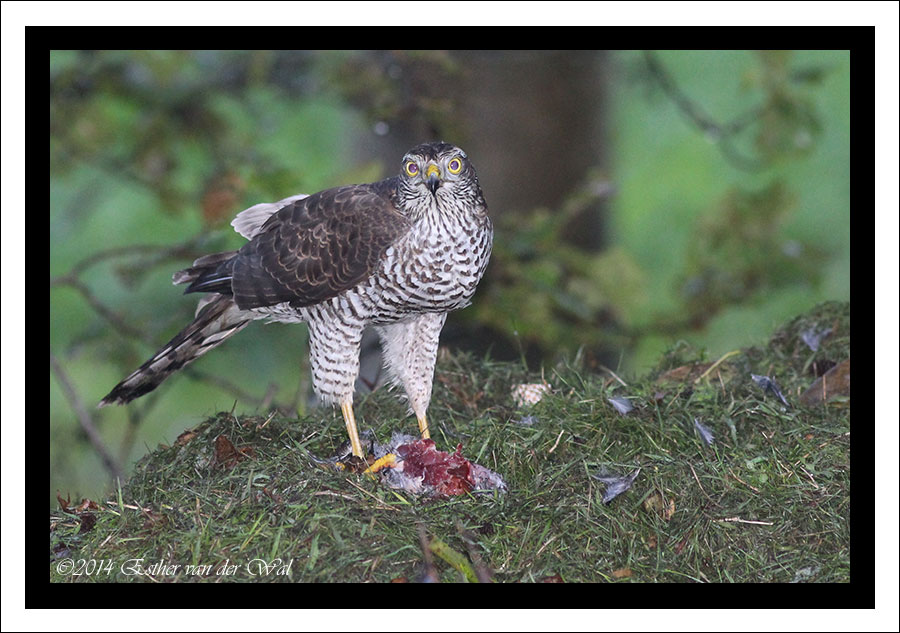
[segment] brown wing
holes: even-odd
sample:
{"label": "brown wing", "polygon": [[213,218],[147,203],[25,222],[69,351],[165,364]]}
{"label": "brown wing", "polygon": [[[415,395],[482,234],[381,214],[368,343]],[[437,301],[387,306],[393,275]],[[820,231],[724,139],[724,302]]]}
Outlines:
{"label": "brown wing", "polygon": [[359,283],[371,274],[388,248],[411,227],[409,220],[397,211],[392,199],[396,190],[396,178],[377,183],[343,187],[327,190],[296,201],[281,209],[266,221],[256,236],[227,261],[191,276],[193,282],[186,292],[218,292],[232,295],[239,308],[247,309],[289,302],[296,307],[312,305],[330,298]]}

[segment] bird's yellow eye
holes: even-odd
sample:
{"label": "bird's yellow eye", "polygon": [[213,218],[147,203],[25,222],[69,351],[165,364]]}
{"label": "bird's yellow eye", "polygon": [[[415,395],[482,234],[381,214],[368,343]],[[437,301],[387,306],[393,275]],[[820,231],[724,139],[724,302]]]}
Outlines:
{"label": "bird's yellow eye", "polygon": [[412,161],[408,161],[405,166],[406,173],[410,176],[415,176],[419,171],[418,165]]}
{"label": "bird's yellow eye", "polygon": [[458,158],[454,158],[447,164],[448,171],[452,174],[458,174],[462,169],[462,161]]}

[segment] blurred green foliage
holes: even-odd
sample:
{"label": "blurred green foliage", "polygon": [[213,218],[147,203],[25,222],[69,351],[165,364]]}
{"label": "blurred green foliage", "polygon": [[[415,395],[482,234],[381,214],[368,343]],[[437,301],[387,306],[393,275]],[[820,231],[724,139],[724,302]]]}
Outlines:
{"label": "blurred green foliage", "polygon": [[644,304],[632,306],[630,326],[638,333],[627,366],[638,369],[654,365],[656,356],[676,338],[685,338],[715,355],[761,340],[767,328],[826,298],[850,300],[849,57],[848,51],[719,51],[705,52],[669,51],[655,55],[679,91],[701,111],[688,114],[649,71],[646,54],[622,53],[618,59],[623,79],[614,92],[615,170],[618,192],[610,218],[614,235],[612,241],[629,253],[645,275]]}
{"label": "blurred green foliage", "polygon": [[[651,54],[624,52],[610,56],[608,119],[610,166],[588,169],[583,184],[556,208],[519,209],[498,217],[493,259],[473,306],[456,321],[495,340],[507,339],[551,361],[581,350],[622,359],[620,370],[644,370],[679,337],[715,355],[763,340],[772,326],[824,299],[849,300],[849,52],[670,51]],[[278,51],[53,51],[50,56],[50,190],[51,348],[87,409],[191,318],[196,303],[171,288],[170,275],[196,256],[242,244],[226,224],[246,206],[349,182],[371,181],[387,175],[393,167],[359,160],[354,145],[381,121],[396,127],[418,115],[432,135],[465,138],[457,94],[446,90],[464,72],[447,52],[386,51],[378,53]],[[234,390],[220,388],[223,380],[255,398],[238,398],[237,411],[255,412],[262,400],[304,408],[308,380],[304,327],[273,325],[250,329],[192,367],[193,380],[172,380],[162,399],[153,393],[134,405],[93,416],[102,436],[124,465],[139,457],[144,443],[135,436],[170,439],[210,413],[235,406]],[[56,377],[50,379],[52,500],[58,486],[86,495],[105,486],[107,477],[83,436]],[[570,243],[573,220],[597,203],[605,206],[608,248],[598,253]]]}
{"label": "blurred green foliage", "polygon": [[[239,210],[261,201],[272,201],[300,191],[316,191],[340,182],[371,180],[384,175],[379,165],[358,162],[350,144],[363,127],[362,118],[334,94],[318,88],[312,53],[135,51],[53,51],[50,58],[51,181],[50,191],[51,349],[86,410],[93,411],[97,399],[193,317],[196,301],[171,288],[171,274],[204,253],[238,247],[243,240],[226,225]],[[153,394],[128,408],[111,408],[93,416],[101,436],[124,465],[139,457],[145,447],[144,434],[155,442],[194,423],[206,413],[235,405],[234,391],[219,387],[222,380],[257,398],[240,398],[242,410],[255,410],[269,388],[274,399],[304,408],[307,375],[304,327],[256,327],[214,356],[198,361],[192,374],[206,379],[173,381],[164,399]],[[106,486],[108,477],[84,437],[57,376],[50,376],[52,486],[92,491]]]}
{"label": "blurred green foliage", "polygon": [[625,321],[624,311],[640,300],[639,294],[644,285],[643,274],[626,251],[615,245],[601,252],[594,252],[574,246],[564,239],[569,223],[604,192],[602,178],[598,173],[582,191],[574,192],[561,210],[538,209],[521,215],[507,214],[498,219],[488,282],[467,314],[473,321],[489,327],[502,336],[511,334],[527,344],[537,345],[547,359],[554,360],[583,346],[591,348],[620,348],[630,344],[617,324]]}
{"label": "blurred green foliage", "polygon": [[[501,335],[512,331],[524,347],[538,347],[543,359],[557,359],[581,349],[589,361],[613,355],[628,369],[654,365],[656,355],[681,336],[717,354],[758,341],[772,324],[819,300],[849,298],[849,62],[847,52],[725,51],[646,54],[625,52],[618,55],[611,129],[615,129],[612,175],[594,170],[559,208],[529,210],[499,219],[488,283],[467,317]],[[566,239],[573,221],[585,208],[608,197],[613,238],[603,252],[584,250]]]}

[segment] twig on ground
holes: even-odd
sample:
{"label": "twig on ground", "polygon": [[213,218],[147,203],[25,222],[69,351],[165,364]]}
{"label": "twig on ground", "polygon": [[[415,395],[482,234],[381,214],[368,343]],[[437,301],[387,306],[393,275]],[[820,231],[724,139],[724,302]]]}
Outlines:
{"label": "twig on ground", "polygon": [[729,474],[736,480],[749,488],[759,495],[760,491],[760,490],[753,486],[745,482],[734,474],[733,472],[729,471]]}
{"label": "twig on ground", "polygon": [[773,522],[760,521],[748,520],[741,519],[740,517],[730,517],[716,520],[716,522],[730,522],[747,524],[760,525],[774,525]]}
{"label": "twig on ground", "polygon": [[565,431],[561,430],[554,444],[550,449],[547,454],[552,454],[557,447],[562,436]]}

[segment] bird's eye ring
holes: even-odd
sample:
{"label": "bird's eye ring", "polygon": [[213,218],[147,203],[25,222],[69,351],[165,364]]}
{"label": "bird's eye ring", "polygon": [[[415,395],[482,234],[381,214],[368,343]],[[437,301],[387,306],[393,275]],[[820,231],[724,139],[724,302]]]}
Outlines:
{"label": "bird's eye ring", "polygon": [[418,165],[414,161],[410,161],[406,163],[405,168],[406,173],[410,176],[415,176],[419,171]]}
{"label": "bird's eye ring", "polygon": [[462,161],[458,158],[454,158],[447,164],[448,171],[452,174],[458,174],[462,169]]}

